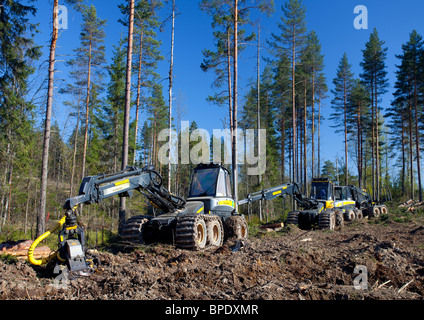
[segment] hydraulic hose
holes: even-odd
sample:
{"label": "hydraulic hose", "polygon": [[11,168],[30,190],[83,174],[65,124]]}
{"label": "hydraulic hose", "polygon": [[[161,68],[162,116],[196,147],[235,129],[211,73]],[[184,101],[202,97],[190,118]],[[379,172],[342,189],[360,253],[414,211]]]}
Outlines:
{"label": "hydraulic hose", "polygon": [[28,251],[28,260],[29,260],[31,264],[39,266],[45,264],[55,257],[59,258],[58,256],[58,252],[56,252],[52,255],[50,255],[47,257],[39,259],[34,258],[34,251],[38,244],[50,235],[55,232],[58,228],[62,227],[66,220],[66,215],[59,220],[59,221],[55,227],[41,235],[33,242]]}

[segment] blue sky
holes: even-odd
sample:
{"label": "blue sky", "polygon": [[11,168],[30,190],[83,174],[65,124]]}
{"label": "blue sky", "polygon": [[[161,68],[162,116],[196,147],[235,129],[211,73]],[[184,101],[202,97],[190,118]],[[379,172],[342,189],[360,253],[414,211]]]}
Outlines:
{"label": "blue sky", "polygon": [[[401,45],[409,40],[409,33],[414,29],[424,36],[424,25],[422,17],[424,10],[424,0],[406,0],[402,1],[388,0],[303,0],[307,9],[306,18],[308,31],[314,30],[320,39],[325,60],[325,72],[330,90],[340,58],[346,52],[357,78],[361,72],[362,51],[371,33],[375,27],[389,49],[386,63],[390,84],[389,91],[383,98],[383,106],[388,106],[392,97],[395,67],[398,62],[394,55],[401,53]],[[208,103],[205,99],[214,92],[211,86],[214,77],[213,73],[203,73],[199,66],[203,59],[202,49],[214,49],[210,17],[198,9],[198,0],[177,0],[177,6],[180,13],[176,20],[175,46],[174,97],[184,105],[185,113],[183,120],[196,121],[199,127],[207,130],[211,133],[214,128],[222,128],[222,121],[227,115],[227,110]],[[56,73],[56,93],[66,80],[67,71],[63,61],[72,57],[72,49],[79,47],[79,36],[81,19],[80,14],[69,8],[68,15],[68,30],[61,30],[58,43]],[[113,46],[117,44],[121,34],[126,32],[125,28],[117,21],[121,14],[117,6],[123,0],[93,0],[87,2],[95,4],[100,18],[107,19],[106,36],[106,46],[108,63],[110,63]],[[239,59],[239,104],[243,104],[243,97],[248,89],[247,83],[256,77],[256,49],[248,46]],[[45,46],[43,60],[47,61],[51,24],[51,0],[39,0],[36,4],[38,11],[33,21],[40,23],[39,27],[40,33],[36,38],[36,42]],[[342,157],[344,153],[343,136],[335,134],[328,121],[323,121],[322,138],[322,160],[334,160],[336,156]],[[263,14],[253,14],[253,18],[261,23],[262,39],[269,39],[271,33],[279,33],[277,26],[281,13],[282,0],[274,0],[276,11],[269,17]],[[170,23],[163,32],[158,35],[163,44],[161,50],[166,59],[159,65],[158,72],[164,79],[167,75],[169,62],[170,42]],[[68,110],[63,105],[62,96],[55,94],[54,117],[65,130],[65,135],[70,133],[72,123],[66,121]],[[365,5],[368,10],[368,30],[356,30],[353,23],[356,16],[353,9],[358,5]],[[328,118],[331,111],[330,103],[332,96],[329,91],[329,97],[323,104],[324,117]],[[44,68],[39,70],[41,77],[47,77],[47,66],[44,62]],[[166,7],[160,13],[163,18],[171,11]],[[350,167],[354,170],[352,160]],[[164,97],[168,95],[164,89]],[[44,111],[44,104],[40,110]],[[168,82],[164,81],[165,88]]]}

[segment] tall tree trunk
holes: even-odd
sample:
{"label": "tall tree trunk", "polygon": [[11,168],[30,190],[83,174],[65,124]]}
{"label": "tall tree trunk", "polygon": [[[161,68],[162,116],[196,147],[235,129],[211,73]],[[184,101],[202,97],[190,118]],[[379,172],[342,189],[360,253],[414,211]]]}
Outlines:
{"label": "tall tree trunk", "polygon": [[380,156],[379,135],[379,117],[378,104],[377,83],[377,78],[376,76],[375,86],[374,91],[375,89],[375,113],[376,117],[375,121],[376,141],[376,146],[375,144],[376,152],[376,200],[379,201],[380,199],[380,160],[379,156]]}
{"label": "tall tree trunk", "polygon": [[318,146],[318,151],[317,149],[318,156],[317,154],[318,160],[317,166],[318,172],[318,176],[321,176],[321,103],[322,97],[320,92],[319,94],[319,101],[318,122],[318,142],[317,140]]}
{"label": "tall tree trunk", "polygon": [[[293,176],[292,179],[294,182],[298,182],[297,175],[297,142],[296,113],[295,90],[296,85],[295,82],[296,77],[295,76],[295,62],[296,64],[295,58],[296,52],[295,35],[295,31],[293,31],[292,54],[292,122],[293,138],[292,155],[293,159],[292,172]],[[296,203],[294,203],[295,205],[295,209],[296,207]]]}
{"label": "tall tree trunk", "polygon": [[402,162],[401,181],[401,195],[402,197],[405,193],[405,178],[406,168],[405,164],[406,162],[405,158],[406,154],[405,149],[405,132],[403,114],[402,117],[401,131],[402,147]]}
{"label": "tall tree trunk", "polygon": [[410,187],[411,199],[415,199],[414,194],[414,176],[413,171],[414,173],[413,166],[413,138],[412,129],[413,125],[412,120],[412,104],[410,99],[408,99],[408,105],[409,125],[408,123],[409,131],[409,158],[410,166]]}
{"label": "tall tree trunk", "polygon": [[230,29],[228,26],[227,31],[227,68],[228,88],[228,95],[229,115],[229,124],[231,136],[232,138],[233,130],[233,124],[232,103],[232,86],[231,81],[232,83],[231,68],[231,48],[230,33]]}
{"label": "tall tree trunk", "polygon": [[362,139],[361,134],[362,130],[361,123],[362,105],[360,102],[358,107],[357,114],[357,155],[358,175],[358,180],[359,188],[362,188]]}
{"label": "tall tree trunk", "polygon": [[[174,54],[174,41],[175,19],[175,0],[173,0],[172,5],[172,19],[171,42],[171,55],[170,59],[169,80],[169,104],[168,117],[169,143],[170,149],[172,144],[171,141],[172,119],[172,98],[173,80],[173,76]],[[171,192],[171,150],[169,151],[168,168],[168,188]]]}
{"label": "tall tree trunk", "polygon": [[372,77],[371,82],[371,121],[372,133],[371,154],[371,164],[372,184],[372,199],[374,200],[376,199],[375,184],[375,123],[374,119],[375,115],[374,90],[374,80]]}
{"label": "tall tree trunk", "polygon": [[344,79],[344,120],[345,146],[345,184],[347,187],[348,183],[348,149],[347,130],[347,94],[346,79]]}
{"label": "tall tree trunk", "polygon": [[91,85],[91,77],[92,49],[92,45],[91,40],[89,44],[88,64],[87,69],[88,67],[87,80],[86,99],[85,103],[86,109],[85,126],[84,143],[83,150],[82,169],[82,173],[81,178],[82,180],[85,176],[86,166],[86,160],[88,141],[89,116],[90,109],[89,109]]}
{"label": "tall tree trunk", "polygon": [[74,140],[73,153],[72,164],[71,175],[70,188],[70,192],[69,196],[72,197],[73,193],[73,189],[75,170],[76,164],[77,144],[79,128],[80,113],[79,102],[79,98],[78,100],[77,109],[78,107],[77,114],[77,121],[75,131]]}
{"label": "tall tree trunk", "polygon": [[50,47],[49,65],[48,90],[44,134],[41,172],[40,195],[40,200],[37,218],[36,238],[45,232],[45,222],[46,200],[47,188],[48,166],[48,162],[50,138],[51,117],[53,100],[53,94],[55,55],[56,46],[58,35],[58,26],[57,22],[58,6],[58,0],[54,0],[53,7],[53,29]]}
{"label": "tall tree trunk", "polygon": [[[237,131],[237,97],[238,85],[237,81],[238,75],[238,0],[234,0],[234,56],[233,86],[233,124],[232,147],[232,164],[233,184],[233,188],[234,198],[236,205],[238,200],[238,187],[237,152],[237,140],[238,136]],[[237,204],[235,209],[237,210]]]}
{"label": "tall tree trunk", "polygon": [[[311,146],[312,150],[311,165],[311,170],[312,178],[314,178],[315,174],[315,67],[313,67],[312,72],[312,125],[311,140],[312,144]],[[314,63],[312,64],[315,64],[315,60]]]}
{"label": "tall tree trunk", "polygon": [[[129,14],[128,39],[127,55],[126,76],[125,100],[124,123],[123,137],[122,160],[122,170],[125,170],[128,163],[129,136],[129,118],[130,114],[131,94],[131,82],[132,60],[133,37],[134,19],[134,0],[129,0],[130,10]],[[119,216],[119,220],[118,231],[120,235],[122,230],[121,231],[122,226],[125,221],[126,213],[126,197],[120,197]]]}
{"label": "tall tree trunk", "polygon": [[303,189],[305,194],[306,194],[307,186],[307,80],[305,77],[304,98],[304,105],[303,126]]}
{"label": "tall tree trunk", "polygon": [[142,64],[143,42],[143,32],[141,29],[140,33],[139,48],[138,56],[139,55],[138,71],[137,78],[137,94],[136,101],[135,128],[134,145],[135,147],[133,159],[133,165],[137,164],[136,163],[136,154],[137,146],[138,130],[139,110],[140,106],[141,86],[141,76]]}
{"label": "tall tree trunk", "polygon": [[414,74],[414,100],[415,122],[415,140],[416,154],[417,170],[418,178],[418,182],[419,202],[423,201],[422,198],[422,193],[421,174],[420,153],[420,138],[418,124],[418,97],[417,86],[417,82],[415,78],[415,71]]}
{"label": "tall tree trunk", "polygon": [[[260,134],[261,125],[260,116],[260,26],[258,26],[258,31],[257,52],[257,120],[258,150],[258,157],[261,153]],[[259,201],[258,205],[260,222],[261,220],[262,222],[262,201]],[[262,177],[260,173],[258,176],[258,182],[259,186],[260,186],[262,182]]]}

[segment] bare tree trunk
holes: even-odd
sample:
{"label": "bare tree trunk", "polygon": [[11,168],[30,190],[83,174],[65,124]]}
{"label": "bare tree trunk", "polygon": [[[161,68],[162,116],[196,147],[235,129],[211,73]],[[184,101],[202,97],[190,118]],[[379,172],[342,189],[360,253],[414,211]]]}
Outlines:
{"label": "bare tree trunk", "polygon": [[359,188],[362,188],[362,164],[361,145],[361,109],[362,111],[361,104],[358,106],[357,115],[357,160],[358,176],[358,180]]}
{"label": "bare tree trunk", "polygon": [[320,164],[321,158],[321,138],[320,134],[321,128],[321,98],[322,100],[321,93],[319,95],[319,101],[318,126],[318,142],[317,140],[318,146],[318,151],[317,149],[318,155],[318,162],[317,166],[318,172],[317,172],[319,177],[321,174],[321,168]]}
{"label": "bare tree trunk", "polygon": [[374,200],[376,199],[375,184],[375,123],[374,119],[375,113],[374,92],[374,81],[375,80],[371,79],[371,121],[372,133],[371,154],[371,163],[372,183],[372,199]]}
{"label": "bare tree trunk", "polygon": [[84,142],[83,151],[82,168],[82,172],[81,179],[85,178],[86,160],[87,148],[88,142],[88,138],[89,116],[89,111],[90,113],[89,106],[90,99],[91,77],[91,65],[92,57],[91,53],[92,47],[91,42],[90,40],[89,49],[89,54],[88,67],[87,80],[86,99],[85,103],[86,107],[85,127]]}
{"label": "bare tree trunk", "polygon": [[422,198],[422,193],[421,174],[420,153],[420,138],[418,124],[418,102],[417,100],[418,96],[416,79],[414,79],[414,96],[415,118],[415,128],[416,156],[417,166],[418,182],[419,202],[423,201]]}
{"label": "bare tree trunk", "polygon": [[[260,137],[261,122],[260,119],[260,26],[258,26],[258,32],[257,53],[257,121],[258,143],[258,154],[259,156],[261,152]],[[259,201],[258,205],[259,213],[259,218],[261,222],[262,220],[262,201]],[[262,177],[260,173],[258,176],[258,184],[261,185],[262,179]]]}
{"label": "bare tree trunk", "polygon": [[380,199],[380,157],[379,136],[379,118],[378,103],[377,96],[378,98],[377,91],[377,80],[376,78],[375,89],[375,113],[376,117],[375,121],[376,139],[376,146],[375,144],[376,152],[376,200],[379,201]]}
{"label": "bare tree trunk", "polygon": [[73,193],[73,187],[75,171],[76,161],[77,145],[79,126],[80,114],[79,101],[78,99],[78,103],[77,108],[78,108],[77,115],[77,121],[74,138],[73,158],[72,163],[71,175],[70,190],[70,197],[72,197]]}
{"label": "bare tree trunk", "polygon": [[402,116],[401,134],[402,144],[402,162],[401,181],[401,195],[403,196],[405,193],[405,177],[406,169],[405,162],[406,164],[405,157],[405,134],[404,123],[403,114]]}
{"label": "bare tree trunk", "polygon": [[[238,185],[237,154],[237,140],[238,136],[237,131],[237,94],[238,86],[237,82],[238,74],[238,0],[234,0],[234,59],[233,84],[233,124],[232,147],[232,164],[233,182],[233,186],[234,200],[236,204],[238,200]],[[237,210],[237,204],[235,209]]]}
{"label": "bare tree trunk", "polygon": [[346,79],[344,79],[344,113],[345,139],[345,184],[347,187],[348,183],[348,149],[347,130],[347,94]]}
{"label": "bare tree trunk", "polygon": [[[292,181],[297,182],[297,167],[296,169],[297,161],[297,142],[296,119],[296,115],[295,92],[295,55],[296,51],[295,38],[295,34],[293,34],[292,53],[292,120],[293,134],[292,159],[293,157],[292,174],[293,174]],[[296,207],[296,202],[295,205]]]}
{"label": "bare tree trunk", "polygon": [[136,101],[135,128],[134,145],[135,147],[133,161],[133,165],[135,165],[136,161],[137,140],[138,134],[138,130],[139,110],[140,106],[141,84],[141,76],[142,64],[143,42],[143,32],[141,29],[140,33],[139,48],[139,61],[138,65],[137,86],[137,94]]}
{"label": "bare tree trunk", "polygon": [[50,138],[51,117],[53,100],[53,92],[55,56],[56,45],[58,36],[57,13],[58,15],[58,0],[54,0],[53,7],[53,29],[50,47],[49,68],[48,93],[46,111],[43,145],[42,162],[41,172],[40,195],[40,200],[37,221],[36,236],[39,236],[45,232],[45,220],[46,202],[47,186],[48,166],[48,162]]}
{"label": "bare tree trunk", "polygon": [[[170,149],[172,144],[171,142],[172,122],[172,98],[173,80],[173,76],[174,54],[174,41],[175,19],[175,0],[173,0],[172,5],[172,19],[171,42],[171,56],[170,60],[169,79],[169,112],[168,116],[169,136],[169,143]],[[169,150],[168,167],[168,188],[171,192],[171,150]]]}
{"label": "bare tree trunk", "polygon": [[29,210],[30,196],[30,190],[31,192],[30,186],[31,182],[31,178],[29,176],[27,186],[27,195],[25,209],[25,214],[24,231],[25,236],[27,232],[28,222],[28,214]]}
{"label": "bare tree trunk", "polygon": [[408,124],[409,130],[409,154],[410,160],[409,158],[410,164],[410,185],[411,199],[415,199],[414,194],[414,176],[413,171],[414,173],[413,166],[413,143],[412,126],[413,128],[412,119],[412,108],[410,99],[408,99],[409,115],[409,126]]}
{"label": "bare tree trunk", "polygon": [[231,137],[233,133],[233,123],[232,104],[232,87],[231,83],[232,79],[231,74],[231,51],[230,32],[230,28],[227,28],[227,68],[228,88],[228,94],[229,114],[229,122]]}
{"label": "bare tree trunk", "polygon": [[[312,150],[311,169],[312,178],[314,178],[315,174],[315,67],[313,67],[312,74],[312,125],[311,140],[312,144],[311,146]],[[315,60],[314,63],[315,65]]]}
{"label": "bare tree trunk", "polygon": [[[134,0],[129,0],[130,8],[129,18],[128,37],[127,59],[126,74],[125,110],[124,115],[123,145],[122,154],[122,170],[124,170],[128,163],[128,153],[129,131],[129,118],[130,114],[131,94],[131,82],[132,60],[133,37],[134,17]],[[122,225],[125,220],[126,214],[126,197],[120,197],[119,216],[119,234],[121,234]]]}
{"label": "bare tree trunk", "polygon": [[303,175],[303,189],[305,194],[306,194],[307,186],[307,80],[305,77],[304,98],[304,104],[303,125]]}

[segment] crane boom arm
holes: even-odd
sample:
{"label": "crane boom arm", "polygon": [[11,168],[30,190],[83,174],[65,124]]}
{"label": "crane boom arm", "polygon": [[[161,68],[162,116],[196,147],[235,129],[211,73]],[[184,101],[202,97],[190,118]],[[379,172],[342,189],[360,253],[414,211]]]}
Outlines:
{"label": "crane boom arm", "polygon": [[73,210],[80,204],[100,203],[105,199],[117,195],[124,197],[130,196],[133,190],[137,190],[147,197],[150,202],[156,207],[161,209],[166,213],[184,207],[186,201],[181,197],[171,194],[162,184],[162,177],[155,170],[153,166],[141,168],[129,167],[122,171],[107,175],[103,174],[95,176],[84,177],[79,190],[79,195],[66,200],[64,207],[67,210]]}
{"label": "crane boom arm", "polygon": [[280,196],[284,197],[287,195],[291,196],[299,205],[299,206],[308,210],[319,207],[319,203],[317,200],[308,198],[303,195],[300,191],[299,186],[295,183],[287,183],[278,186],[265,189],[249,194],[246,199],[238,201],[239,206],[240,205],[260,200],[272,200]]}

